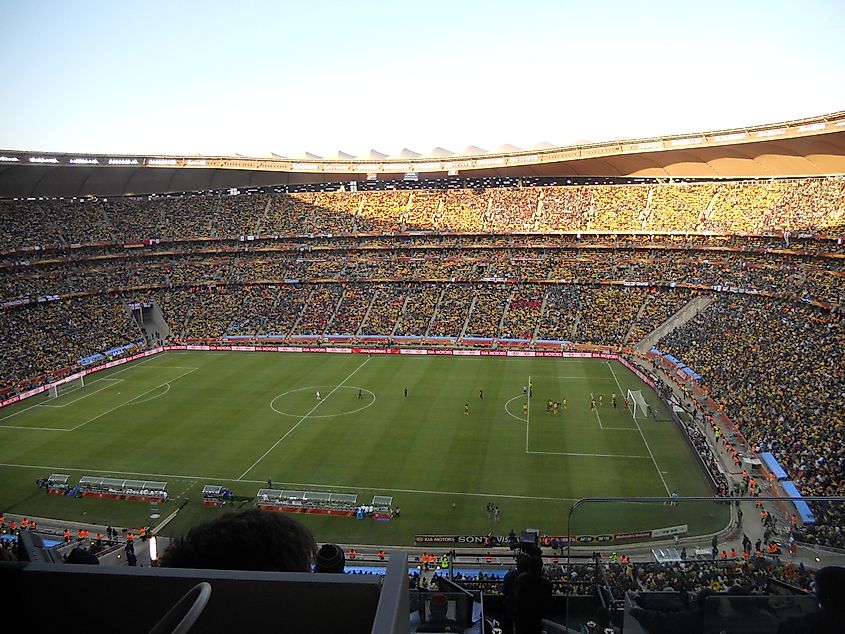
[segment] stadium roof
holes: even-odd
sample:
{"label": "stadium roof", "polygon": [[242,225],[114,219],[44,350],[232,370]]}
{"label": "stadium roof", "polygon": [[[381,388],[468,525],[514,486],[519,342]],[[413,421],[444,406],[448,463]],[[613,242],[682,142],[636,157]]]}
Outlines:
{"label": "stadium roof", "polygon": [[416,173],[420,179],[453,176],[527,177],[534,176],[697,178],[751,178],[796,177],[845,174],[845,110],[827,115],[766,125],[672,136],[557,147],[540,144],[526,151],[506,144],[491,152],[471,145],[459,154],[437,147],[425,156],[406,148],[397,156],[387,156],[374,150],[362,158],[339,152],[332,159],[309,154],[304,158],[227,156],[161,156],[85,154],[0,150],[0,197],[112,196],[305,183],[360,181],[372,176],[381,180],[401,179],[407,173]]}

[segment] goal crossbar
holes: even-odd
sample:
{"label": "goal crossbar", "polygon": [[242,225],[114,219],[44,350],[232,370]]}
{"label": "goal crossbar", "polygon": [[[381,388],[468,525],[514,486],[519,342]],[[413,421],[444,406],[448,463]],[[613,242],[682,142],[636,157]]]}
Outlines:
{"label": "goal crossbar", "polygon": [[628,389],[626,395],[626,399],[628,403],[630,411],[634,419],[643,419],[647,417],[649,413],[649,406],[644,397],[641,390],[634,390]]}

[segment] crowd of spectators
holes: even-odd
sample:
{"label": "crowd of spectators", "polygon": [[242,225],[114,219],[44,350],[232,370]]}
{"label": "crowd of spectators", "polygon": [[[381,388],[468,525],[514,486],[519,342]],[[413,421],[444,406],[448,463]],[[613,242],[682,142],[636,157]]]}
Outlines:
{"label": "crowd of spectators", "polygon": [[627,342],[639,342],[652,331],[679,311],[692,298],[692,294],[682,289],[674,289],[662,292],[654,287],[649,292],[645,299],[641,310],[632,326]]}
{"label": "crowd of spectators", "polygon": [[[842,371],[842,351],[845,344],[845,325],[840,314],[832,314],[811,306],[791,304],[767,297],[719,296],[707,309],[659,342],[657,347],[673,354],[702,376],[702,382],[751,444],[761,451],[771,451],[804,495],[845,495],[845,458],[842,445],[845,428],[841,404],[845,388],[845,375]],[[843,547],[845,542],[841,527],[845,522],[845,506],[816,504],[813,510],[819,514],[817,526],[803,529],[798,536],[815,544]]]}
{"label": "crowd of spectators", "polygon": [[546,310],[542,316],[537,334],[537,340],[552,341],[569,341],[573,340],[580,293],[580,288],[574,285],[564,284],[549,288],[546,295]]}
{"label": "crowd of spectators", "polygon": [[510,187],[479,189],[346,191],[313,193],[205,192],[196,194],[74,200],[0,201],[0,249],[53,245],[108,242],[125,243],[155,239],[170,240],[209,237],[332,235],[420,230],[442,232],[508,233],[562,231],[640,232],[645,231],[740,233],[820,233],[838,237],[845,229],[845,179],[840,177],[818,179],[618,185]]}
{"label": "crowd of spectators", "polygon": [[502,323],[502,327],[498,336],[505,339],[517,339],[530,340],[533,336],[535,328],[541,316],[541,311],[546,290],[544,286],[533,284],[526,284],[515,287]]}
{"label": "crowd of spectators", "polygon": [[340,299],[343,289],[339,284],[328,284],[313,287],[298,321],[292,328],[291,335],[322,335],[325,331]]}
{"label": "crowd of spectators", "polygon": [[34,382],[42,382],[46,375],[80,367],[80,360],[96,354],[102,354],[124,345],[140,343],[143,339],[139,327],[117,296],[101,295],[38,303],[0,312],[0,347],[3,351],[3,360],[0,366],[0,387],[25,389]]}
{"label": "crowd of spectators", "polygon": [[309,289],[303,285],[286,285],[278,288],[277,287],[275,299],[268,308],[266,320],[258,329],[258,335],[279,336],[284,336],[288,335],[305,306],[308,299]]}
{"label": "crowd of spectators", "polygon": [[487,285],[476,285],[474,291],[474,299],[467,323],[465,337],[493,338],[498,335],[499,326],[512,291],[512,285],[485,284]]}
{"label": "crowd of spectators", "polygon": [[474,288],[469,284],[447,284],[439,300],[439,308],[436,312],[430,324],[427,335],[431,337],[457,338],[461,334],[471,304]]}
{"label": "crowd of spectators", "polygon": [[393,332],[394,327],[405,303],[407,295],[407,289],[405,284],[380,284],[371,286],[371,291],[374,295],[368,315],[361,327],[362,334],[371,335],[390,336]]}
{"label": "crowd of spectators", "polygon": [[716,493],[721,496],[727,496],[730,491],[730,485],[724,470],[720,467],[718,458],[714,452],[713,446],[699,427],[691,420],[680,420],[686,432],[687,437],[698,454],[702,462],[714,485]]}
{"label": "crowd of spectators", "polygon": [[426,332],[437,305],[441,293],[445,286],[432,284],[411,285],[408,291],[408,298],[398,318],[395,331],[395,336],[423,336]]}
{"label": "crowd of spectators", "polygon": [[366,284],[344,284],[343,289],[342,300],[326,330],[326,334],[354,335],[358,333],[373,298],[373,286]]}
{"label": "crowd of spectators", "polygon": [[764,558],[748,560],[706,561],[689,561],[669,564],[647,563],[607,563],[602,565],[602,577],[616,599],[622,599],[627,591],[658,592],[668,590],[698,593],[707,590],[714,592],[724,592],[737,585],[747,594],[766,594],[770,578],[782,581],[806,590],[812,589],[813,573],[802,566]]}
{"label": "crowd of spectators", "polygon": [[[648,289],[641,287],[608,286],[592,287],[579,287],[578,314],[574,340],[606,345],[618,345],[623,343],[636,320],[639,311],[648,296]],[[648,332],[653,328],[647,328]]]}

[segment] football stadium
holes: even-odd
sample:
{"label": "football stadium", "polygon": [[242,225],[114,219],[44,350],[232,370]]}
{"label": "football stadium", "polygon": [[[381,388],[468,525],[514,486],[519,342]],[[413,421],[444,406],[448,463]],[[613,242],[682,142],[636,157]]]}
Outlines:
{"label": "football stadium", "polygon": [[[498,633],[831,632],[845,628],[845,476],[845,370],[845,111],[748,126],[589,143],[354,154],[265,155],[0,150],[0,338],[0,568],[9,597],[37,631],[72,626],[99,632],[119,625],[127,631],[442,632]],[[69,587],[87,597],[45,611],[43,598],[67,595]]]}

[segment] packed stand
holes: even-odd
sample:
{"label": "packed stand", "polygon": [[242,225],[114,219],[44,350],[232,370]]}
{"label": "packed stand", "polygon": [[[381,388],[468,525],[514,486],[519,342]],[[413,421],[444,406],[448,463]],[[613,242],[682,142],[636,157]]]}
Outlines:
{"label": "packed stand", "polygon": [[4,351],[0,374],[0,388],[16,387],[23,389],[30,385],[30,381],[46,373],[54,373],[60,370],[78,368],[80,360],[95,354],[101,354],[124,345],[140,343],[144,337],[118,296],[99,295],[65,300],[51,301],[4,310],[0,314],[0,346]]}
{"label": "packed stand", "polygon": [[517,339],[528,340],[532,338],[537,324],[540,319],[544,296],[547,288],[539,285],[520,285],[514,289],[513,295],[508,306],[499,336],[503,339]]}
{"label": "packed stand", "polygon": [[442,290],[446,286],[431,284],[412,284],[408,292],[408,299],[402,308],[396,324],[395,336],[424,336],[435,310]]}
{"label": "packed stand", "polygon": [[258,331],[258,335],[279,336],[286,336],[291,330],[296,321],[304,309],[309,293],[308,287],[301,285],[285,285],[277,289],[275,302],[268,308],[266,320]]}
{"label": "packed stand", "polygon": [[[842,371],[842,351],[845,344],[845,324],[840,316],[804,305],[797,305],[759,296],[743,297],[719,296],[707,309],[660,341],[657,347],[674,355],[703,377],[702,382],[748,440],[762,452],[771,451],[804,495],[842,495],[845,491],[845,458],[842,445],[845,423],[840,402],[845,389],[845,375]],[[812,506],[824,521],[814,528],[803,529],[803,538],[822,545],[844,547],[845,541],[841,528],[845,521],[843,505],[827,506]]]}
{"label": "packed stand", "polygon": [[813,574],[804,568],[803,564],[782,563],[760,558],[747,561],[732,560],[713,562],[691,561],[669,564],[647,563],[607,563],[602,566],[605,581],[615,599],[622,600],[627,592],[656,592],[667,591],[699,593],[703,591],[724,592],[735,586],[741,587],[746,594],[763,594],[767,592],[769,580],[773,578],[809,590],[813,581]]}
{"label": "packed stand", "polygon": [[353,335],[358,333],[368,309],[373,299],[375,288],[371,285],[348,284],[343,286],[342,300],[332,320],[326,330],[326,334]]}
{"label": "packed stand", "polygon": [[689,292],[681,289],[660,290],[656,288],[652,288],[646,298],[641,312],[636,318],[626,342],[630,345],[636,344],[674,315],[689,302],[692,296]]}
{"label": "packed stand", "polygon": [[315,285],[309,296],[298,322],[291,331],[291,335],[322,335],[325,331],[340,299],[343,289],[339,284]]}
{"label": "packed stand", "polygon": [[405,303],[407,292],[405,284],[378,284],[371,289],[375,294],[368,316],[361,326],[361,335],[371,335],[390,336],[393,332],[394,327]]}
{"label": "packed stand", "polygon": [[542,316],[536,339],[548,341],[571,341],[574,336],[574,330],[581,297],[581,289],[575,285],[556,285],[549,288],[546,299],[546,308]]}
{"label": "packed stand", "polygon": [[445,288],[440,300],[439,307],[430,325],[427,336],[434,337],[456,338],[461,334],[470,306],[474,291],[471,284],[449,284]]}
{"label": "packed stand", "polygon": [[598,286],[600,287],[582,287],[579,305],[578,322],[575,329],[575,340],[597,344],[616,346],[624,342],[647,295],[648,290],[642,287]]}
{"label": "packed stand", "polygon": [[505,286],[489,284],[475,286],[474,304],[466,326],[465,337],[470,338],[474,337],[491,339],[497,336],[500,323],[513,288],[510,284]]}

